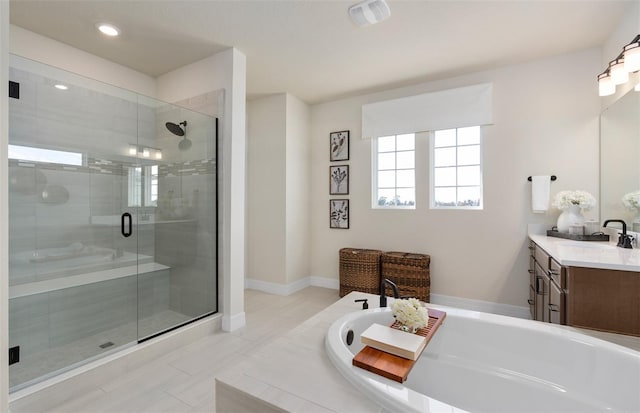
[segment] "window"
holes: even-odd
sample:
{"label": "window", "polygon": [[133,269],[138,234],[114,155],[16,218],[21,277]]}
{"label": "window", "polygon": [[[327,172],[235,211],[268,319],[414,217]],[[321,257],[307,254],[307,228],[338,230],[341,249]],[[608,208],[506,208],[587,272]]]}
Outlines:
{"label": "window", "polygon": [[373,208],[415,208],[415,133],[380,137],[373,140],[373,178]]}
{"label": "window", "polygon": [[435,131],[431,138],[431,183],[431,208],[463,208],[482,209],[482,179],[481,156],[481,130],[479,126]]}
{"label": "window", "polygon": [[78,166],[83,166],[83,157],[82,153],[64,151],[45,149],[33,147],[14,145],[9,144],[8,147],[8,158],[26,161],[63,164]]}
{"label": "window", "polygon": [[130,167],[128,173],[128,206],[132,207],[153,206],[157,206],[158,190],[158,165],[142,166]]}

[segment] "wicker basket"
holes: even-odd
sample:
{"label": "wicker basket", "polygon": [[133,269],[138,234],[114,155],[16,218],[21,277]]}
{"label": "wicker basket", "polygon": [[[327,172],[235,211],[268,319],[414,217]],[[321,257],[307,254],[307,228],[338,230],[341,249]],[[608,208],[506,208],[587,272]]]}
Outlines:
{"label": "wicker basket", "polygon": [[340,289],[339,294],[341,298],[352,291],[357,291],[374,294],[379,294],[380,272],[380,258],[382,251],[376,250],[364,249],[342,248],[339,253],[340,257],[339,273],[340,283]]}
{"label": "wicker basket", "polygon": [[[425,302],[429,302],[430,298],[430,255],[399,252],[386,252],[381,255],[381,277],[386,278],[397,284],[401,296],[408,296],[417,298]],[[387,285],[386,290],[387,296],[392,296],[392,290]]]}

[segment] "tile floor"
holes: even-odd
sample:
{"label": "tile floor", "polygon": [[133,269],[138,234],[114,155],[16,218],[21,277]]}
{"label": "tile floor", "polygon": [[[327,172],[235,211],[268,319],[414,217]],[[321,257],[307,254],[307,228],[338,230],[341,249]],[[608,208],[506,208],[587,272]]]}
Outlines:
{"label": "tile floor", "polygon": [[[126,323],[118,327],[89,336],[64,345],[46,350],[22,359],[20,363],[15,364],[9,367],[10,387],[21,388],[23,384],[30,385],[29,381],[79,362],[90,359],[103,353],[109,352],[118,347],[132,343],[137,339],[138,331],[156,332],[187,321],[190,317],[170,310],[166,310],[152,316],[140,320],[140,324],[133,322]],[[113,343],[110,347],[100,348],[106,343]]]}
{"label": "tile floor", "polygon": [[[158,413],[163,412],[170,413],[215,412],[215,377],[226,369],[243,360],[250,354],[258,354],[265,343],[292,329],[316,313],[339,300],[338,291],[316,287],[309,287],[289,296],[278,296],[251,290],[245,290],[245,306],[247,326],[232,333],[219,332],[168,353],[114,380],[106,381],[59,404],[53,404],[45,397],[35,395],[21,399],[11,404],[11,413],[126,413],[135,412]],[[585,333],[640,351],[640,338],[580,330]]]}
{"label": "tile floor", "polygon": [[266,342],[295,327],[300,323],[339,299],[337,290],[309,287],[289,296],[278,296],[251,290],[245,291],[245,307],[247,326],[232,333],[219,332],[168,353],[117,379],[102,383],[90,391],[79,394],[61,404],[52,405],[46,400],[35,395],[21,399],[11,404],[11,413],[123,413],[136,412],[159,413],[215,412],[215,394],[214,377],[226,368],[240,361],[248,354],[263,346]]}

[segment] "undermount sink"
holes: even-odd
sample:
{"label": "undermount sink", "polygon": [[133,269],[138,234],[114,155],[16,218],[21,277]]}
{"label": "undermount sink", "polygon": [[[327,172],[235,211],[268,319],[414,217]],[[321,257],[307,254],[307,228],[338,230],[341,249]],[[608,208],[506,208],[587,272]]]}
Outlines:
{"label": "undermount sink", "polygon": [[582,242],[578,241],[574,241],[572,242],[568,242],[562,243],[563,246],[583,248],[596,249],[612,249],[617,248],[617,247],[611,244],[598,243],[594,243],[582,241]]}

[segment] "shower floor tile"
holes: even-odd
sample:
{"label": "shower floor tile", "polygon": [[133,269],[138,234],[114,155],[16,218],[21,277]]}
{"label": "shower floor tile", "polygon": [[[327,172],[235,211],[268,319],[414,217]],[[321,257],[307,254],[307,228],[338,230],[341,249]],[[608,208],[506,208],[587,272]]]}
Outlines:
{"label": "shower floor tile", "polygon": [[187,321],[192,317],[170,310],[166,310],[141,320],[139,325],[134,321],[126,323],[118,327],[83,338],[62,346],[40,352],[27,358],[21,358],[20,362],[9,367],[10,387],[20,385],[54,372],[58,373],[70,366],[110,352],[120,347],[138,341],[138,330],[144,336],[157,332]]}

